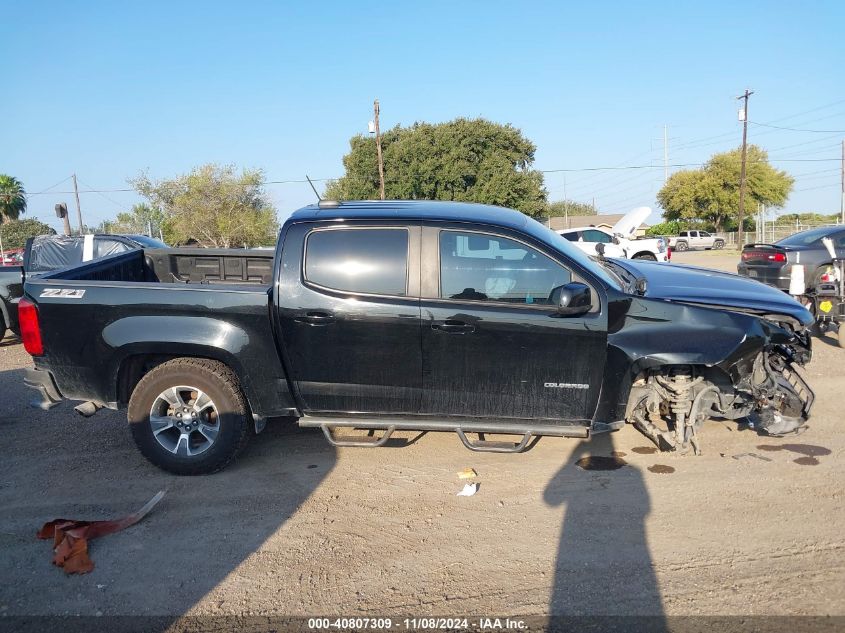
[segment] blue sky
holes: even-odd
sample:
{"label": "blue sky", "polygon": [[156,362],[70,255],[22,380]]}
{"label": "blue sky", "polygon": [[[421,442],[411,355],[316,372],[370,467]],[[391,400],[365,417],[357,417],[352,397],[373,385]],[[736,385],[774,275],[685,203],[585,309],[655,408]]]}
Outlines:
{"label": "blue sky", "polygon": [[[741,142],[736,97],[746,86],[752,90],[750,121],[829,133],[800,132],[750,125],[749,139],[769,149],[775,164],[798,177],[786,211],[839,211],[838,161],[845,122],[845,3],[837,2],[578,2],[213,2],[73,3],[3,0],[0,44],[6,87],[0,100],[0,171],[20,178],[30,193],[41,192],[77,172],[81,189],[124,189],[127,178],[147,169],[153,177],[170,177],[210,161],[263,168],[269,180],[339,177],[350,135],[366,131],[374,97],[381,102],[382,126],[480,116],[519,127],[537,146],[535,168],[547,170],[654,164],[658,169],[548,173],[545,180],[551,199],[569,198],[595,203],[604,212],[621,212],[641,204],[652,206],[663,177],[663,125],[669,126],[671,164],[698,163]],[[139,201],[133,192],[82,193],[84,221],[92,226]],[[267,187],[282,217],[314,199],[307,184],[295,183]],[[52,208],[57,201],[72,203],[68,181],[30,198],[28,214],[56,224]]]}

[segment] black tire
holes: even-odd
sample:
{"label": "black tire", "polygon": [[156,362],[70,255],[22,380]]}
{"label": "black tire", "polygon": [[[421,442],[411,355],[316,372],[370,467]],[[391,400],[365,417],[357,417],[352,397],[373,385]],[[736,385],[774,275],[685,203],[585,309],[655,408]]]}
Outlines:
{"label": "black tire", "polygon": [[[212,360],[192,358],[178,358],[159,365],[144,376],[136,386],[131,396],[128,409],[128,419],[134,441],[144,457],[159,468],[178,475],[210,474],[221,470],[229,464],[245,446],[250,436],[250,418],[248,405],[242,393],[236,376],[226,365]],[[213,423],[217,430],[215,438],[206,449],[196,455],[176,454],[162,445],[153,432],[150,417],[151,410],[163,393],[177,386],[190,386],[203,391],[213,403],[215,414]],[[185,440],[186,451],[190,451],[189,440]],[[180,451],[180,441],[176,442],[176,452]]]}
{"label": "black tire", "polygon": [[714,243],[713,248],[717,250],[720,250],[724,248],[725,244],[726,243],[722,240],[716,240]]}
{"label": "black tire", "polygon": [[0,341],[1,343],[4,339],[6,334],[7,327],[5,321],[1,315],[0,318]]}
{"label": "black tire", "polygon": [[657,258],[651,253],[646,252],[642,252],[635,255],[633,259],[653,261],[657,261]]}
{"label": "black tire", "polygon": [[685,242],[677,242],[675,246],[675,250],[680,252],[687,251],[689,247],[687,243]]}

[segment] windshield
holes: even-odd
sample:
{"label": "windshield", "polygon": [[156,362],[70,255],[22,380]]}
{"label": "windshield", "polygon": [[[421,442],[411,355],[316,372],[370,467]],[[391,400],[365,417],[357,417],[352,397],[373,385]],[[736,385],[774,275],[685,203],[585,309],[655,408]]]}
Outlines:
{"label": "windshield", "polygon": [[144,247],[151,248],[168,248],[164,242],[154,238],[143,235],[127,235],[128,238],[134,241]]}
{"label": "windshield", "polygon": [[801,232],[790,236],[775,243],[780,246],[807,246],[812,244],[824,237],[831,236],[838,229],[834,227],[825,227]]}
{"label": "windshield", "polygon": [[620,280],[618,276],[605,266],[601,265],[593,258],[589,256],[564,237],[532,218],[529,218],[524,230],[568,257],[613,288],[622,290],[624,285]]}

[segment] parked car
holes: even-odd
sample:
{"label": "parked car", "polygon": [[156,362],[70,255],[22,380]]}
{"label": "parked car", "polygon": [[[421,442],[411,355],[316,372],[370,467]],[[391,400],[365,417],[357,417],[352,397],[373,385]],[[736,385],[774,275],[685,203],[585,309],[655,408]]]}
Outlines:
{"label": "parked car", "polygon": [[[472,451],[522,451],[536,435],[579,437],[616,430],[631,422],[662,448],[697,450],[700,426],[708,416],[735,419],[756,414],[756,427],[776,435],[799,428],[809,414],[813,393],[793,367],[810,360],[809,312],[786,294],[735,275],[637,260],[590,258],[566,239],[517,211],[482,205],[429,201],[325,202],[296,211],[283,225],[275,252],[201,249],[135,250],[28,279],[19,308],[24,345],[35,361],[24,381],[41,392],[46,407],[65,398],[85,402],[76,409],[87,416],[101,407],[128,409],[131,433],[142,454],[157,466],[178,474],[210,473],[226,466],[269,417],[296,417],[300,426],[320,428],[335,446],[383,445],[395,430],[453,431]],[[522,440],[512,444],[470,438],[472,434],[518,434]],[[336,435],[344,429],[382,430],[382,437]]]}
{"label": "parked car", "polygon": [[603,227],[579,227],[560,230],[556,232],[588,254],[594,256],[597,252],[596,247],[599,243],[604,244],[603,256],[666,262],[671,259],[671,252],[664,238],[634,238],[635,232],[651,213],[650,207],[637,207],[627,214],[609,230]]}
{"label": "parked car", "polygon": [[669,246],[678,251],[685,251],[702,249],[707,250],[714,249],[718,250],[725,247],[725,238],[705,231],[681,231],[677,237],[669,237]]}
{"label": "parked car", "polygon": [[812,229],[796,233],[773,244],[754,243],[745,245],[742,250],[740,261],[737,268],[739,274],[773,286],[788,293],[793,265],[800,264],[804,267],[804,278],[807,291],[823,281],[823,277],[832,265],[830,254],[822,243],[822,239],[826,237],[832,239],[837,258],[845,258],[845,226],[839,225]]}
{"label": "parked car", "polygon": [[706,231],[692,230],[679,232],[678,237],[669,237],[669,246],[677,251],[697,250],[701,249],[708,250],[714,249],[718,250],[724,248],[726,242],[724,237],[712,234]]}
{"label": "parked car", "polygon": [[14,266],[22,264],[24,249],[20,248],[18,249],[5,250],[2,259],[2,266]]}
{"label": "parked car", "polygon": [[142,235],[121,235],[98,234],[82,236],[47,235],[29,239],[25,248],[19,251],[19,256],[11,263],[0,267],[0,340],[4,337],[7,329],[19,335],[17,304],[23,293],[23,281],[26,275],[37,275],[101,257],[144,247],[161,248],[167,246],[162,241]]}

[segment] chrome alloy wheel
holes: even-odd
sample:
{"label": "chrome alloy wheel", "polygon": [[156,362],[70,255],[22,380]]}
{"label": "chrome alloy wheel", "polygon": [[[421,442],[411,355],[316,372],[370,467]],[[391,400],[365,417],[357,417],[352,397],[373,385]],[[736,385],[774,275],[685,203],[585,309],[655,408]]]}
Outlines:
{"label": "chrome alloy wheel", "polygon": [[216,406],[209,396],[199,389],[191,386],[175,386],[159,394],[155,400],[150,410],[149,420],[153,434],[160,445],[175,455],[189,457],[201,454],[210,448],[216,440],[220,429],[219,414]]}

